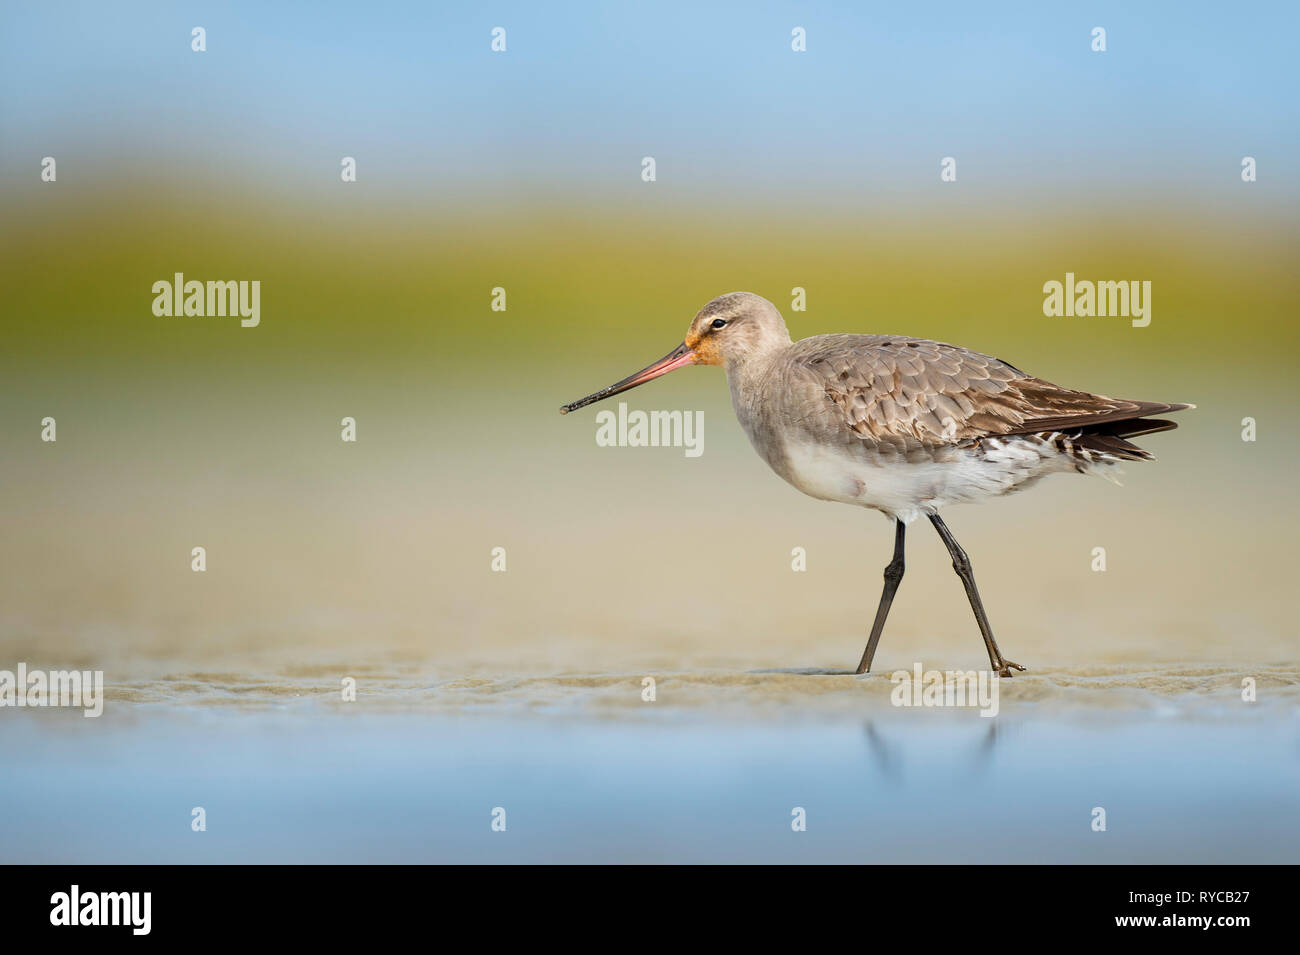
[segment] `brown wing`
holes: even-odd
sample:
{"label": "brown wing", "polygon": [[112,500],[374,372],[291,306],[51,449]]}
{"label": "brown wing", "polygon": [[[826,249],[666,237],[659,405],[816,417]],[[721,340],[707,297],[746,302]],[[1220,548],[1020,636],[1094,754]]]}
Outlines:
{"label": "brown wing", "polygon": [[861,437],[884,441],[934,445],[958,443],[987,436],[1092,429],[1116,436],[1167,428],[1168,422],[1143,422],[1129,431],[1116,423],[1178,410],[1188,405],[1116,399],[1069,389],[1027,375],[1000,359],[939,342],[891,336],[831,335],[805,339],[795,346],[798,363],[812,374],[843,415],[846,426]]}

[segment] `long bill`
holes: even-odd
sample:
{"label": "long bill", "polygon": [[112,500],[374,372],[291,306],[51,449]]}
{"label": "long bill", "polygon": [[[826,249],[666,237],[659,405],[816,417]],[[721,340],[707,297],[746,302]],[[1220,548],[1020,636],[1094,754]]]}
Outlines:
{"label": "long bill", "polygon": [[560,408],[560,413],[565,414],[638,386],[679,368],[694,363],[695,353],[683,342],[670,353],[647,367],[624,379],[574,402],[565,405]]}

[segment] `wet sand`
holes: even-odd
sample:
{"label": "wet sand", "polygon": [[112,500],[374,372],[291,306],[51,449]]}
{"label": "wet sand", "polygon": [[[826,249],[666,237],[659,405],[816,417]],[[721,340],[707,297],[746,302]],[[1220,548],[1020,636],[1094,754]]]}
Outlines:
{"label": "wet sand", "polygon": [[[892,711],[890,671],[858,676],[844,669],[810,667],[760,670],[650,670],[622,673],[505,674],[489,668],[450,674],[439,668],[411,665],[387,669],[297,666],[259,676],[237,671],[178,672],[158,679],[109,684],[105,704],[120,713],[178,707],[225,708],[240,711],[286,710],[310,715],[337,710],[440,715],[473,713],[497,717],[536,714],[560,714],[602,720],[639,720],[740,718],[757,722],[830,717],[881,716]],[[1210,718],[1228,721],[1300,714],[1300,666],[1289,664],[1244,667],[1204,664],[1100,664],[1024,672],[999,683],[1000,700],[1009,713],[1024,717],[1103,716],[1139,721],[1169,717]],[[356,679],[357,700],[343,701],[342,680]],[[1254,681],[1256,700],[1243,701],[1243,680]],[[654,701],[644,699],[645,679],[654,679]]]}

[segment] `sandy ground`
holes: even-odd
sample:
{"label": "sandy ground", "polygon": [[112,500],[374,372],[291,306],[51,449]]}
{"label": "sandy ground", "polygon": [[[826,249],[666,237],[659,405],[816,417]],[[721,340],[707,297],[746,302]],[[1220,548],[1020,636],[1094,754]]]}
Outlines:
{"label": "sandy ground", "polygon": [[[336,666],[290,666],[280,672],[257,675],[236,671],[175,672],[159,679],[110,683],[105,696],[110,708],[216,707],[246,710],[290,708],[310,711],[318,708],[421,713],[477,713],[500,716],[545,712],[590,718],[739,718],[762,720],[886,714],[892,709],[891,692],[897,684],[888,672],[857,676],[847,672],[810,668],[754,671],[698,670],[651,670],[623,673],[504,674],[489,668],[457,675],[412,665],[396,669],[347,670]],[[1216,665],[1109,665],[1067,667],[1019,674],[998,684],[1001,705],[1007,715],[1086,718],[1090,711],[1137,720],[1175,716],[1229,719],[1268,712],[1277,718],[1300,713],[1300,667],[1293,664],[1245,668]],[[357,681],[357,701],[342,700],[342,681],[349,676]],[[1254,683],[1255,701],[1243,701],[1243,680]],[[644,699],[647,678],[654,679],[654,701]]]}

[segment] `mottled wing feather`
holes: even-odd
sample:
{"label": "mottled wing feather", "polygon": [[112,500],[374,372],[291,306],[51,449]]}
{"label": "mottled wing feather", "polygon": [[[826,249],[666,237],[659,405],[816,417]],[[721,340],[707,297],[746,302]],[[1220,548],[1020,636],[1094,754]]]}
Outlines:
{"label": "mottled wing feather", "polygon": [[826,335],[803,340],[795,345],[796,359],[824,389],[826,398],[841,411],[846,426],[860,437],[886,444],[931,446],[964,442],[988,436],[1071,430],[1176,410],[1185,406],[1116,399],[1068,389],[1027,375],[1006,362],[974,351],[934,341],[892,336],[862,335]]}

